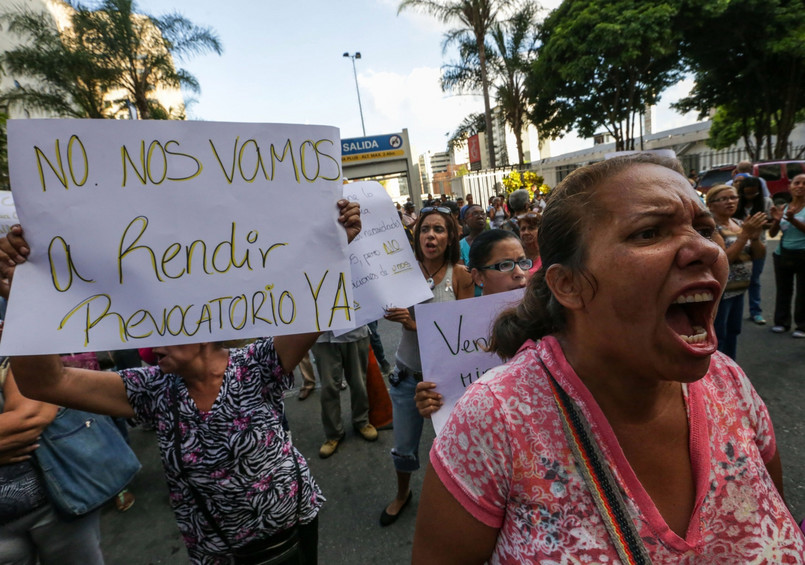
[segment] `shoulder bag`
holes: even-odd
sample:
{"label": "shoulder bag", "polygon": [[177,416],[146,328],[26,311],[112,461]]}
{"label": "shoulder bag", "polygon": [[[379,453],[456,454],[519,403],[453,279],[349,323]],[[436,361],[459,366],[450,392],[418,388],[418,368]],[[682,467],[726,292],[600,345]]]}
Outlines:
{"label": "shoulder bag", "polygon": [[239,548],[234,548],[213,516],[204,498],[187,475],[183,462],[179,429],[178,391],[175,379],[172,384],[171,395],[171,408],[174,420],[173,433],[175,456],[180,476],[190,490],[197,506],[208,523],[228,548],[234,560],[236,565],[293,565],[301,563],[299,524],[300,511],[302,500],[302,476],[296,456],[292,455],[297,479],[296,522],[292,527],[265,538],[256,539]]}
{"label": "shoulder bag", "polygon": [[548,377],[561,420],[566,439],[578,467],[593,498],[614,546],[622,563],[629,565],[648,565],[652,563],[638,530],[631,517],[618,485],[611,473],[585,418],[580,409],[570,396],[561,387],[540,358],[540,363]]}
{"label": "shoulder bag", "polygon": [[142,466],[110,417],[68,408],[60,408],[56,418],[43,432],[39,441],[40,447],[33,453],[42,472],[51,503],[62,513],[71,516],[80,516],[96,509],[126,487]]}

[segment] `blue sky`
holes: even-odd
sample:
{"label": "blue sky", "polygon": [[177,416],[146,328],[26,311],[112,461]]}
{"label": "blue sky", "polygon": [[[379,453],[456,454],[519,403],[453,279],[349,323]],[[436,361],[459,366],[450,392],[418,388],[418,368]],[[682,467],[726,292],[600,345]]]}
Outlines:
{"label": "blue sky", "polygon": [[[453,132],[467,114],[483,110],[481,97],[444,94],[439,87],[439,68],[451,58],[441,52],[445,27],[429,16],[410,11],[397,15],[398,0],[267,0],[260,2],[253,0],[138,0],[139,10],[157,16],[176,10],[198,25],[210,26],[219,34],[224,50],[223,56],[207,55],[178,62],[198,78],[202,90],[189,110],[190,118],[215,121],[301,123],[339,126],[342,138],[362,136],[352,63],[342,53],[359,51],[363,57],[356,64],[367,136],[408,130],[414,152],[445,151],[447,132]],[[656,109],[655,131],[694,122],[694,116],[683,117],[667,109],[667,104]],[[593,143],[572,137],[552,142],[552,154],[589,146]],[[663,98],[671,101],[685,94],[691,85],[684,82]],[[555,6],[559,0],[550,0],[542,5]]]}

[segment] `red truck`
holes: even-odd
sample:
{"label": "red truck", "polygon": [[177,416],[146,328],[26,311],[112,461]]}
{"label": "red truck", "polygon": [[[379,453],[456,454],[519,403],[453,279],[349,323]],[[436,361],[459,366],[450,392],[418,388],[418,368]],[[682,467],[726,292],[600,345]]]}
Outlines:
{"label": "red truck", "polygon": [[[805,173],[805,160],[787,160],[785,161],[767,161],[754,164],[752,174],[765,179],[771,197],[776,205],[780,205],[789,202],[791,198],[788,188],[792,179],[799,174]],[[730,164],[713,167],[701,174],[697,188],[704,193],[712,186],[716,184],[722,184],[732,179],[732,175],[735,165]]]}

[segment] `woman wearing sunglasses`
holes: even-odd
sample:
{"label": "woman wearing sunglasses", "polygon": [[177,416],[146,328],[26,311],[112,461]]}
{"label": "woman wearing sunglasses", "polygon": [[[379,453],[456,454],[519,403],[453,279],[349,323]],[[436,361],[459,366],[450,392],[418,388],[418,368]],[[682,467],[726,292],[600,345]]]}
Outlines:
{"label": "woman wearing sunglasses", "polygon": [[[397,490],[396,497],[383,511],[380,517],[380,525],[387,526],[394,523],[411,499],[410,482],[411,474],[420,467],[418,449],[424,422],[417,409],[414,397],[417,383],[422,381],[422,369],[417,337],[417,328],[413,307],[407,308],[391,308],[386,311],[385,319],[402,324],[402,336],[396,355],[396,366],[389,378],[391,385],[390,394],[393,406],[394,447],[391,452],[396,472]],[[422,208],[414,230],[414,249],[420,270],[433,292],[433,298],[427,302],[440,302],[473,297],[474,285],[468,271],[463,266],[457,266],[460,256],[458,225],[447,207],[429,207]]]}

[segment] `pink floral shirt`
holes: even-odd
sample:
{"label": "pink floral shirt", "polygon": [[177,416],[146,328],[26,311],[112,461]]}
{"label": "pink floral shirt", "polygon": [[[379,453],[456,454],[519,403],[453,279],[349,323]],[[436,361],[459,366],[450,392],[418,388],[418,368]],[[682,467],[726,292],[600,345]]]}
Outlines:
{"label": "pink floral shirt", "polygon": [[431,462],[444,485],[467,511],[483,523],[501,530],[490,563],[591,564],[595,563],[618,564],[619,560],[593,500],[573,462],[547,378],[537,358],[541,358],[562,388],[574,399],[586,417],[619,486],[654,564],[805,564],[805,538],[780,497],[765,467],[777,450],[768,410],[740,368],[724,355],[715,353],[706,377],[684,387],[690,430],[690,451],[696,485],[696,505],[684,540],[668,527],[628,463],[603,413],[568,363],[556,339],[548,336],[538,344],[528,341],[510,363],[491,370],[468,390],[454,409],[431,451]]}

